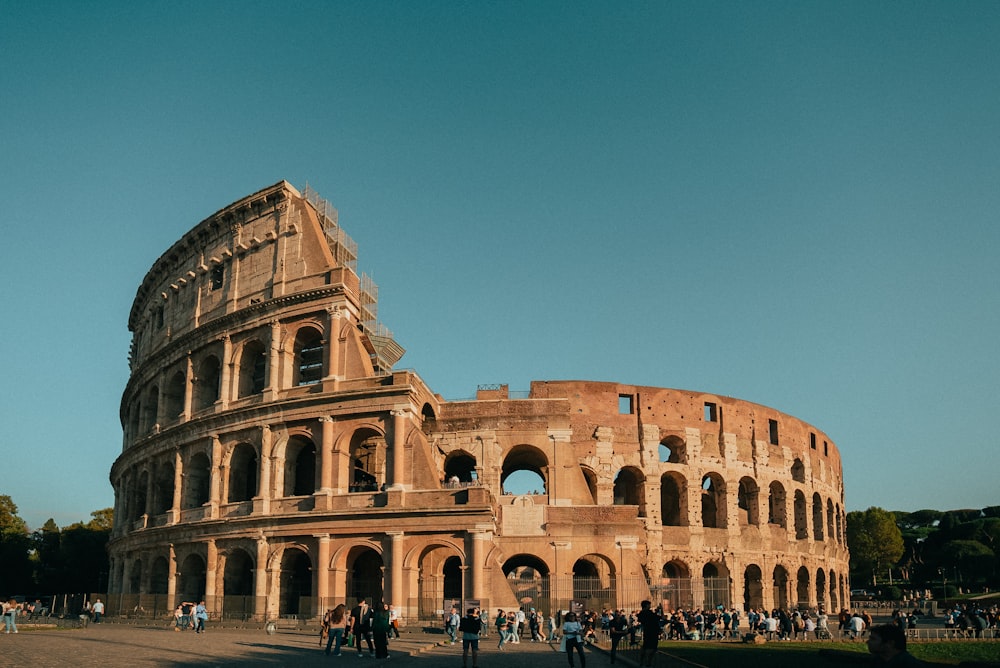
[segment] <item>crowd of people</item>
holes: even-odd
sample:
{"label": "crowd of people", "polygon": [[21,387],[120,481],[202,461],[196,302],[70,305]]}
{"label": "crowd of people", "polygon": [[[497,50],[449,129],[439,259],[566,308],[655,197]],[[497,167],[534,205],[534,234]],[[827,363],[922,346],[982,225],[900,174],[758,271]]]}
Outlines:
{"label": "crowd of people", "polygon": [[399,638],[399,625],[397,613],[393,605],[380,600],[374,606],[369,604],[366,597],[358,597],[355,606],[349,609],[345,604],[341,604],[332,609],[327,610],[323,617],[320,635],[320,645],[325,645],[326,655],[341,656],[344,647],[355,648],[358,656],[368,656],[379,659],[389,659],[388,646],[390,638]]}

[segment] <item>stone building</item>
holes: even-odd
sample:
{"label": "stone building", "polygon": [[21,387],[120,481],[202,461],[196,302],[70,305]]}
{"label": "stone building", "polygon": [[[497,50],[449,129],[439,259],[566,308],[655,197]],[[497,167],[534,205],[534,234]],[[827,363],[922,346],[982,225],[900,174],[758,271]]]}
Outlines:
{"label": "stone building", "polygon": [[[377,288],[356,270],[357,247],[338,225],[336,210],[315,194],[281,182],[240,200],[199,223],[155,262],[139,287],[129,318],[131,375],[120,404],[124,446],[109,475],[116,493],[109,596],[120,609],[169,609],[179,601],[205,598],[215,614],[266,617],[315,614],[360,594],[393,602],[407,620],[432,618],[453,601],[477,601],[489,611],[526,604],[546,610],[566,609],[573,599],[589,606],[630,606],[649,596],[670,606],[841,606],[847,603],[848,550],[845,542],[842,469],[838,449],[821,430],[772,408],[714,394],[601,382],[535,381],[527,393],[510,393],[506,386],[480,386],[474,399],[450,401],[435,394],[413,370],[393,370],[404,351],[377,321]],[[535,481],[536,489],[508,489],[525,475]]]}

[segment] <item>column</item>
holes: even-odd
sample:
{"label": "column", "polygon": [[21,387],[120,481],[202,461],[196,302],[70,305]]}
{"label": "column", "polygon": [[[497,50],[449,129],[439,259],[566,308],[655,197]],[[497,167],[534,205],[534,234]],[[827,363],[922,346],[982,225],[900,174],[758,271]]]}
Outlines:
{"label": "column", "polygon": [[328,316],[324,350],[324,363],[326,371],[324,378],[324,388],[328,390],[336,390],[338,382],[343,379],[343,371],[341,367],[341,357],[340,353],[341,347],[340,332],[343,313],[340,307],[335,305],[329,305],[326,310]]}
{"label": "column", "polygon": [[268,601],[267,592],[268,581],[267,574],[267,539],[261,534],[257,540],[257,547],[255,575],[255,617],[258,619],[266,619],[268,613],[267,606]]}
{"label": "column", "polygon": [[268,425],[261,426],[261,452],[259,476],[259,488],[258,495],[255,499],[253,512],[256,514],[265,514],[269,513],[271,493],[271,482],[270,478],[271,466],[272,432]]}
{"label": "column", "polygon": [[280,340],[280,323],[276,320],[270,321],[270,337],[267,367],[267,374],[265,386],[263,393],[263,401],[266,402],[272,401],[274,393],[279,389],[280,359],[280,352],[279,348]]}
{"label": "column", "polygon": [[176,556],[174,544],[169,544],[168,568],[167,598],[169,610],[175,608],[177,603],[177,571]]}
{"label": "column", "polygon": [[206,606],[209,611],[217,611],[216,598],[218,562],[218,552],[216,543],[214,539],[208,539],[206,546],[206,567],[205,596]]}
{"label": "column", "polygon": [[402,611],[404,606],[403,589],[403,531],[387,531],[386,535],[389,540],[387,552],[389,557],[389,576],[387,586],[389,593],[389,602],[393,604],[397,610]]}
{"label": "column", "polygon": [[222,409],[226,409],[232,396],[231,385],[233,361],[232,360],[232,343],[228,333],[220,338],[223,344],[223,352],[221,364],[221,371],[219,401]]}
{"label": "column", "polygon": [[175,450],[174,477],[174,484],[172,505],[168,522],[174,525],[180,521],[182,493],[183,489],[183,466],[182,457],[179,449]]}
{"label": "column", "polygon": [[316,585],[316,590],[317,594],[313,612],[318,615],[322,615],[330,597],[329,586],[329,567],[331,555],[331,540],[328,534],[314,536],[318,539],[318,545],[316,561],[314,565],[314,570],[317,574]]}
{"label": "column", "polygon": [[320,468],[320,488],[317,493],[327,495],[333,494],[333,469],[334,459],[333,455],[334,435],[334,418],[325,416],[319,418],[322,428],[320,454],[318,464]]}
{"label": "column", "polygon": [[469,563],[471,570],[471,598],[482,601],[486,595],[486,586],[484,575],[484,565],[486,549],[485,543],[491,540],[492,534],[487,531],[475,530],[470,533],[471,541]]}
{"label": "column", "polygon": [[388,489],[405,489],[409,486],[404,483],[404,449],[405,433],[409,411],[406,407],[389,411],[393,417],[392,465],[392,475]]}
{"label": "column", "polygon": [[209,501],[207,510],[209,518],[219,518],[219,508],[221,501],[221,485],[222,473],[221,468],[222,448],[218,434],[211,434],[211,453],[210,486]]}
{"label": "column", "polygon": [[191,355],[191,351],[188,351],[186,356],[185,369],[185,386],[183,416],[180,421],[185,421],[189,420],[192,414],[193,397],[194,389],[194,376],[193,361]]}

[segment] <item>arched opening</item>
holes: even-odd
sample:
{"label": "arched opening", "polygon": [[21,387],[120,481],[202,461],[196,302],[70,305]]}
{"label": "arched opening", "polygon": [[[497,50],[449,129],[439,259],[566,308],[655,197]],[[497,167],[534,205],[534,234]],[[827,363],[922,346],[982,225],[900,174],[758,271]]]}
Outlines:
{"label": "arched opening", "polygon": [[816,579],[817,604],[821,610],[826,608],[826,575],[822,568],[817,570]]}
{"label": "arched opening", "polygon": [[586,466],[581,467],[590,495],[590,500],[593,505],[597,505],[597,474],[590,468]]}
{"label": "arched opening", "polygon": [[239,368],[238,396],[242,398],[262,393],[266,383],[266,374],[267,352],[263,344],[257,340],[252,340],[243,345]]}
{"label": "arched opening", "polygon": [[796,539],[803,540],[808,538],[807,512],[805,496],[800,490],[796,490],[794,494],[794,524]]}
{"label": "arched opening", "polygon": [[153,432],[158,422],[157,412],[159,403],[159,389],[154,385],[149,390],[146,401],[143,405],[143,413],[141,422],[142,424],[141,429],[143,434]]}
{"label": "arched opening", "polygon": [[182,563],[178,574],[177,587],[177,594],[180,600],[196,603],[204,599],[206,588],[206,567],[204,559],[200,556],[195,554],[189,554]]}
{"label": "arched opening", "polygon": [[768,510],[768,523],[787,528],[786,510],[787,506],[786,493],[783,486],[779,482],[775,481],[769,485]]}
{"label": "arched opening", "polygon": [[254,564],[250,554],[241,549],[235,549],[226,555],[225,561],[223,585],[223,615],[230,618],[246,619],[255,613],[254,594],[255,581],[254,576]]}
{"label": "arched opening", "polygon": [[312,565],[309,555],[301,549],[295,548],[289,548],[282,553],[279,587],[279,614],[284,615],[290,614],[312,616]]}
{"label": "arched opening", "polygon": [[135,594],[139,594],[141,590],[142,562],[138,559],[133,562],[129,571],[128,591],[125,593]]}
{"label": "arched opening", "polygon": [[172,464],[164,462],[156,467],[156,476],[153,489],[154,494],[153,505],[153,514],[157,515],[165,513],[172,508],[174,491],[174,468]]}
{"label": "arched opening", "polygon": [[673,435],[663,439],[658,447],[659,461],[664,463],[687,464],[687,459],[686,444],[679,436]]}
{"label": "arched opening", "polygon": [[298,331],[295,340],[295,361],[294,368],[295,372],[294,385],[301,386],[319,383],[323,377],[323,359],[324,347],[322,335],[318,330],[310,327],[304,327]]}
{"label": "arched opening", "polygon": [[351,454],[352,468],[350,488],[350,492],[365,492],[378,491],[385,481],[386,469],[386,447],[384,435],[370,429],[359,429],[352,435],[351,444]]}
{"label": "arched opening", "polygon": [[384,565],[381,555],[371,548],[354,548],[349,556],[348,561],[349,578],[348,583],[348,601],[353,602],[360,596],[364,597],[370,602],[376,602],[383,598],[383,577]]}
{"label": "arched opening", "polygon": [[725,484],[721,476],[715,473],[710,473],[703,477],[701,485],[701,505],[702,525],[706,528],[727,528],[725,499],[726,497]]}
{"label": "arched opening", "polygon": [[585,609],[592,610],[598,610],[615,607],[617,599],[615,584],[615,579],[610,565],[603,556],[590,554],[577,559],[573,566],[573,598],[583,603]]}
{"label": "arched opening", "polygon": [[[445,560],[442,573],[443,577],[443,591],[445,600],[452,599],[463,600],[463,575],[462,562],[460,558],[456,556],[451,556]],[[460,615],[464,616],[464,611],[460,611]]]}
{"label": "arched opening", "polygon": [[779,565],[774,568],[773,573],[773,602],[775,607],[781,609],[788,609],[788,581],[789,579],[787,570],[783,567]]}
{"label": "arched opening", "polygon": [[755,564],[749,564],[745,569],[743,581],[744,583],[744,591],[743,602],[745,611],[752,609],[760,610],[764,607],[763,592],[763,575],[759,566]]}
{"label": "arched opening", "polygon": [[533,607],[539,610],[551,610],[549,569],[546,564],[536,556],[524,554],[517,554],[504,562],[503,571],[518,604],[526,609]]}
{"label": "arched opening", "polygon": [[621,469],[615,477],[613,491],[614,505],[630,505],[639,507],[639,517],[644,516],[643,491],[644,478],[640,470],[630,467],[626,467]]}
{"label": "arched opening", "polygon": [[165,422],[170,423],[175,422],[183,413],[184,409],[185,387],[186,382],[184,373],[181,371],[176,371],[170,378],[166,385],[164,395],[164,400]]}
{"label": "arched opening", "polygon": [[504,494],[548,494],[547,481],[545,475],[548,464],[547,458],[543,452],[534,446],[526,445],[519,445],[512,448],[504,459],[501,474],[501,486]]}
{"label": "arched opening", "polygon": [[837,588],[838,578],[836,572],[830,569],[829,576],[829,599],[830,611],[836,611],[840,609],[839,599]]}
{"label": "arched opening", "polygon": [[651,583],[650,592],[652,600],[663,601],[666,606],[671,609],[690,608],[694,606],[691,575],[687,564],[679,560],[673,560],[662,565],[659,583]]}
{"label": "arched opening", "polygon": [[707,609],[717,609],[721,607],[730,607],[729,596],[729,578],[728,568],[720,562],[709,562],[703,566],[702,573],[704,592],[703,607]]}
{"label": "arched opening", "polygon": [[444,469],[446,485],[451,486],[468,485],[478,480],[478,474],[476,468],[476,459],[468,453],[463,451],[456,451],[449,454],[445,461],[445,465]]}
{"label": "arched opening", "polygon": [[310,439],[300,436],[292,436],[286,445],[285,462],[284,496],[303,496],[313,494],[316,489],[316,446]]}
{"label": "arched opening", "polygon": [[815,540],[820,541],[824,540],[824,521],[823,504],[822,499],[818,493],[814,493],[812,500],[813,535]]}
{"label": "arched opening", "polygon": [[674,473],[665,473],[661,478],[660,493],[661,516],[662,526],[687,526],[687,502],[686,479],[681,475]]}
{"label": "arched opening", "polygon": [[258,461],[256,449],[252,445],[242,442],[235,447],[230,460],[228,488],[228,502],[233,503],[251,500],[258,492]]}
{"label": "arched opening", "polygon": [[182,508],[196,508],[200,507],[209,501],[210,487],[210,463],[206,454],[201,451],[192,455],[184,470],[184,481],[185,485]]}
{"label": "arched opening", "polygon": [[148,471],[142,471],[138,479],[138,483],[135,488],[133,512],[131,519],[134,521],[139,519],[146,513],[147,499],[147,492],[149,477]]}
{"label": "arched opening", "polygon": [[153,594],[164,595],[168,593],[168,563],[166,558],[161,556],[156,558],[153,562],[150,574],[150,578],[149,593]]}
{"label": "arched opening", "polygon": [[213,355],[208,355],[203,359],[198,368],[196,384],[195,405],[196,410],[208,409],[220,398],[220,375],[221,365],[217,357]]}
{"label": "arched opening", "polygon": [[826,513],[827,535],[832,540],[836,539],[834,512],[832,501],[827,498],[826,507]]}
{"label": "arched opening", "polygon": [[739,482],[738,497],[739,519],[741,526],[757,526],[760,524],[759,517],[759,488],[755,480],[749,477],[743,477]]}
{"label": "arched opening", "polygon": [[796,585],[796,594],[797,600],[796,604],[798,608],[806,608],[810,606],[809,593],[810,574],[807,568],[803,566],[797,570]]}
{"label": "arched opening", "polygon": [[419,571],[417,575],[419,604],[419,617],[425,619],[433,617],[438,618],[442,610],[449,611],[453,601],[461,599],[463,590],[462,559],[451,546],[436,544],[425,548],[419,559]]}

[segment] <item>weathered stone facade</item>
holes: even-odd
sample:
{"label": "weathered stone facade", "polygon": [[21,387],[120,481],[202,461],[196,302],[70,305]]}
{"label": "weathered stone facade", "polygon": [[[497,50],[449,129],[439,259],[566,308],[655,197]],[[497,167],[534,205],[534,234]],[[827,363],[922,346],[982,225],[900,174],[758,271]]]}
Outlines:
{"label": "weathered stone facade", "polygon": [[[528,599],[545,609],[565,608],[572,598],[593,605],[633,605],[647,596],[674,605],[790,606],[819,604],[834,609],[847,602],[842,469],[838,451],[824,433],[798,419],[761,405],[705,393],[594,382],[533,382],[527,397],[515,397],[503,386],[480,388],[475,400],[447,401],[432,392],[414,371],[392,371],[403,351],[375,320],[375,286],[355,271],[356,251],[327,203],[282,181],[233,204],[197,225],[155,262],[139,289],[128,322],[133,335],[130,379],[121,403],[125,447],[110,471],[116,497],[110,592],[141,602],[151,596],[173,602],[204,597],[218,614],[311,615],[359,593],[387,598],[409,619],[432,617],[451,599],[477,600],[487,609],[510,608]],[[537,475],[538,489],[529,494],[505,494],[510,475]]]}

